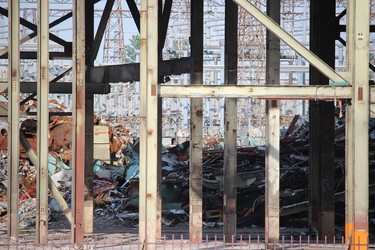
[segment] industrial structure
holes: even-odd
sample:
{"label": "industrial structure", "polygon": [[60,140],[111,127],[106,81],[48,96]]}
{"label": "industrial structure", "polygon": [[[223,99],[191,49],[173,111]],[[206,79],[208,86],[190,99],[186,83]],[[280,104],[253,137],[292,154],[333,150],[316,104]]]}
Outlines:
{"label": "industrial structure", "polygon": [[[140,150],[139,243],[141,248],[154,249],[161,236],[161,150],[163,105],[171,107],[171,98],[190,98],[189,105],[183,100],[176,109],[187,106],[190,112],[181,111],[181,124],[172,129],[189,129],[190,146],[189,241],[202,242],[202,138],[205,124],[213,127],[215,123],[208,110],[215,106],[221,118],[218,123],[224,134],[224,174],[223,229],[224,241],[231,242],[236,235],[236,207],[237,201],[236,186],[238,126],[254,122],[244,112],[244,108],[259,100],[251,112],[264,115],[266,155],[265,242],[270,249],[279,245],[280,118],[289,109],[283,100],[302,100],[298,107],[292,103],[295,112],[310,114],[309,204],[309,227],[318,228],[321,235],[330,237],[334,235],[334,156],[334,110],[336,101],[346,102],[346,197],[345,240],[355,249],[369,249],[369,144],[368,131],[371,105],[375,100],[375,96],[370,85],[370,70],[375,68],[370,62],[373,3],[369,0],[313,0],[274,0],[260,1],[238,0],[126,0],[126,11],[122,10],[124,2],[119,0],[82,0],[26,1],[1,1],[0,13],[8,23],[8,43],[1,47],[2,73],[1,91],[7,94],[8,102],[8,228],[7,232],[9,242],[17,243],[19,236],[18,219],[19,185],[18,181],[20,145],[25,149],[31,161],[37,168],[37,215],[36,244],[48,244],[48,192],[52,193],[71,223],[72,235],[71,243],[82,247],[85,233],[93,233],[93,129],[94,111],[99,100],[94,95],[121,92],[134,106],[138,105],[128,94],[139,91],[139,108],[130,111],[129,103],[117,98],[113,106],[127,106],[127,116],[137,116],[140,121]],[[73,178],[72,205],[70,209],[48,175],[48,151],[49,93],[54,94],[72,94],[73,142]],[[19,128],[21,95],[25,99],[37,96],[38,146],[36,153],[31,149]],[[123,23],[124,14],[132,18],[140,39],[139,62],[126,62]],[[24,80],[25,72],[21,62],[37,59],[35,79]],[[56,75],[51,76],[50,61],[61,60],[71,62],[71,66],[61,68]],[[104,38],[103,64],[99,66],[95,63],[99,55]],[[36,38],[36,47],[28,47],[26,42]],[[129,82],[140,82],[133,88],[129,88]],[[55,4],[63,4],[71,7],[55,8]],[[96,8],[103,5],[103,11],[98,15]],[[58,34],[50,30],[60,26]],[[214,16],[210,20],[205,19],[207,14]],[[295,25],[301,25],[295,35]],[[293,73],[299,74],[294,80]]]}

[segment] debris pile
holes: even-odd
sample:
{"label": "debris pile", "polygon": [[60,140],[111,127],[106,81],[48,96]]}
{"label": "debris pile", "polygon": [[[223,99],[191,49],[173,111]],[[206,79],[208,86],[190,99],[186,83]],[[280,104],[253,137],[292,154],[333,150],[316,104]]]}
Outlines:
{"label": "debris pile", "polygon": [[[117,227],[138,227],[139,177],[139,139],[136,132],[119,124],[96,121],[94,147],[95,161],[93,165],[93,190],[95,205],[94,217],[102,223],[113,223],[114,219]],[[309,164],[308,149],[309,125],[306,119],[296,115],[288,128],[281,131],[280,148],[280,190],[281,226],[307,225],[308,179]],[[237,155],[237,219],[239,227],[251,227],[264,226],[265,186],[265,146],[238,146]],[[188,224],[189,192],[189,140],[162,149],[162,178],[161,191],[163,211],[162,223],[166,226],[179,226]],[[205,227],[217,227],[222,225],[223,213],[223,169],[224,155],[222,138],[209,136],[203,139],[203,218]],[[67,204],[70,204],[72,170],[71,134],[72,130],[72,120],[66,117],[51,117],[49,148],[49,173],[53,184],[64,198]],[[20,219],[24,227],[35,225],[36,187],[35,168],[29,159],[30,157],[22,146],[21,151],[22,159],[20,163]],[[336,158],[335,163],[336,183],[337,224],[344,220],[344,215],[345,164],[345,129],[342,120],[338,120],[336,132]],[[6,200],[6,154],[7,136],[6,131],[2,131],[0,137],[0,182],[0,221],[4,225],[7,207]],[[21,130],[34,152],[36,145],[36,120],[27,119],[22,122]],[[50,194],[50,219],[56,219],[61,212],[61,202]],[[375,119],[370,124],[370,150],[375,153]],[[371,180],[373,180],[374,171],[373,164],[375,155],[371,153],[370,165]],[[372,207],[374,199],[369,199]]]}

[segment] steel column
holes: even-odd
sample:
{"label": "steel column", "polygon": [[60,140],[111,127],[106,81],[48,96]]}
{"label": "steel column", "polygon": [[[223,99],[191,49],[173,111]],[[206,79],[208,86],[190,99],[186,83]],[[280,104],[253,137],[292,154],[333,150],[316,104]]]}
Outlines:
{"label": "steel column", "polygon": [[[237,98],[226,98],[225,101],[224,121],[224,177],[224,215],[223,219],[224,225],[224,234],[226,243],[236,239],[237,211],[237,188],[236,184],[237,166]],[[231,0],[226,0],[225,3],[225,78],[225,84],[237,84],[237,66],[238,48],[237,44],[238,22],[238,6]]]}
{"label": "steel column", "polygon": [[38,0],[38,65],[37,104],[37,136],[38,148],[37,152],[38,156],[37,169],[37,221],[36,240],[37,244],[47,244],[48,238],[48,157],[49,149],[48,145],[49,135],[49,1]]}
{"label": "steel column", "polygon": [[[157,163],[158,161],[157,182],[159,186],[162,182],[161,164],[162,148],[162,137],[163,131],[162,133],[163,123],[162,115],[163,103],[163,98],[158,96],[158,110],[160,111],[157,115],[157,134],[159,135],[157,139]],[[164,33],[163,28],[164,26],[166,31],[168,26],[169,20],[169,15],[165,21],[164,16],[163,2],[162,0],[158,0],[158,21],[157,19],[158,25],[158,62],[163,61],[163,53],[162,53],[165,41],[163,39]],[[157,207],[157,215],[158,213],[156,224],[156,236],[159,240],[161,238],[162,222],[162,215],[161,217],[162,209],[162,203],[161,192],[158,192]],[[161,68],[158,63],[157,76],[158,74],[158,85],[164,81],[164,76],[160,74]],[[165,4],[169,5],[165,1],[164,8],[166,8]]]}
{"label": "steel column", "polygon": [[345,139],[346,137],[345,146],[345,188],[346,186],[345,199],[346,208],[345,211],[345,238],[347,244],[352,242],[354,231],[354,192],[353,194],[354,186],[354,180],[353,175],[354,177],[353,158],[353,150],[350,148],[353,144],[352,132],[353,126],[353,121],[352,106],[347,104],[345,115],[346,122],[345,123]]}
{"label": "steel column", "polygon": [[364,244],[361,246],[352,249],[368,249],[368,223],[369,201],[369,142],[368,133],[369,111],[369,72],[368,68],[369,62],[369,38],[370,10],[371,8],[369,0],[349,0],[347,7],[348,22],[347,27],[347,47],[349,52],[348,59],[348,64],[352,85],[353,124],[351,132],[352,143],[349,147],[353,155],[354,179],[353,191],[354,223],[354,231],[352,241],[355,244]]}
{"label": "steel column", "polygon": [[19,224],[18,211],[19,187],[18,171],[19,167],[19,95],[20,91],[19,60],[20,55],[19,46],[20,29],[19,8],[19,0],[8,1],[8,5],[10,16],[8,19],[9,38],[9,49],[10,53],[8,56],[9,73],[8,78],[8,103],[10,103],[8,117],[9,128],[8,135],[8,180],[9,182],[7,191],[8,203],[8,213],[7,217],[8,229],[8,237],[10,241],[18,241],[18,228]]}
{"label": "steel column", "polygon": [[[309,227],[318,229],[321,237],[333,238],[334,234],[334,186],[335,176],[334,172],[335,166],[334,155],[335,151],[334,140],[334,132],[335,128],[334,117],[334,103],[330,102],[310,101],[310,157],[309,188]],[[335,12],[336,8],[335,4],[335,0],[318,0],[310,3],[310,49],[326,63],[332,67],[335,67]],[[310,67],[310,81],[312,84],[329,85],[329,79],[313,67]]]}
{"label": "steel column", "polygon": [[[279,241],[279,223],[280,209],[279,202],[280,164],[280,108],[277,100],[266,101],[266,136],[265,175],[265,237],[267,248],[272,249],[277,248]],[[266,38],[266,83],[270,85],[280,85],[280,40],[267,29]],[[280,24],[280,0],[267,0],[267,13],[276,23]]]}
{"label": "steel column", "polygon": [[73,58],[72,62],[73,66],[73,118],[74,122],[73,143],[73,175],[72,210],[73,214],[72,233],[72,243],[79,247],[83,247],[84,223],[84,186],[85,182],[84,178],[85,160],[85,13],[86,1],[82,0],[73,0]]}
{"label": "steel column", "polygon": [[[93,233],[94,215],[93,181],[94,176],[93,167],[92,168],[94,159],[93,155],[94,133],[94,126],[93,122],[94,118],[94,94],[89,92],[86,87],[85,104],[85,173],[84,202],[84,233]],[[97,51],[93,49],[96,45],[94,41],[94,2],[90,1],[86,1],[85,28],[86,26],[85,34],[86,62],[86,66],[94,66],[94,61],[96,57]],[[88,74],[85,74],[86,83],[88,80]],[[95,56],[92,56],[91,51],[94,51]],[[101,35],[97,31],[97,37]]]}
{"label": "steel column", "polygon": [[318,117],[319,113],[319,107],[317,101],[309,101],[309,116],[311,121],[309,124],[309,133],[315,134],[315,137],[310,135],[309,140],[309,157],[308,194],[308,201],[309,199],[308,208],[308,224],[310,230],[317,230],[319,225],[319,216],[320,198],[319,185],[320,181],[319,168],[319,151],[320,153],[319,142],[320,138],[318,135],[320,119],[313,121],[311,119]]}
{"label": "steel column", "polygon": [[141,0],[140,5],[140,22],[139,26],[140,34],[140,100],[140,167],[139,190],[139,238],[140,248],[145,248],[147,239],[148,241],[147,232],[147,161],[147,123],[147,98],[148,94],[147,85],[148,74],[147,67],[148,57],[147,42],[148,44],[147,35],[148,28],[147,9],[147,0]]}
{"label": "steel column", "polygon": [[159,52],[158,47],[158,0],[143,0],[141,4],[140,16],[141,20],[140,26],[141,30],[140,34],[141,46],[141,77],[141,122],[140,163],[140,192],[139,215],[139,239],[141,244],[140,248],[151,249],[157,248],[155,244],[159,237],[159,231],[160,225],[157,225],[161,215],[158,207],[160,204],[160,185],[158,176],[160,176],[161,164],[158,154],[160,145],[158,145],[160,135],[158,125],[159,108],[158,101],[159,96],[158,91],[158,56]]}
{"label": "steel column", "polygon": [[93,165],[94,159],[93,154],[94,132],[94,127],[93,123],[94,119],[94,95],[90,93],[86,93],[85,110],[86,114],[85,119],[85,175],[84,200],[84,231],[86,234],[93,233],[94,229],[93,225],[94,223],[94,209],[93,186],[93,177],[94,179]]}
{"label": "steel column", "polygon": [[[203,122],[203,98],[193,98],[189,100],[191,104],[190,121],[190,150],[189,173],[189,231],[190,241],[193,242],[198,243],[202,241],[202,156],[202,144]],[[199,85],[203,84],[203,0],[195,0],[191,2],[191,66],[190,83],[193,85]]]}
{"label": "steel column", "polygon": [[[354,144],[353,137],[354,133],[353,106],[347,106],[346,115],[346,138],[345,153],[346,151],[345,159],[346,167],[345,178],[346,191],[346,195],[345,200],[346,204],[345,231],[345,237],[347,245],[354,242],[354,219],[355,221],[354,212],[354,189],[355,191],[354,184],[355,186],[354,177],[355,173],[354,162],[354,152],[353,148]],[[350,5],[347,1],[347,8],[345,11],[347,23],[346,28],[346,39],[348,43],[342,39],[339,39],[340,42],[344,41],[347,48],[347,64],[349,72],[351,71],[350,66],[353,59],[352,55],[354,50],[353,46],[349,46],[353,41],[354,37],[353,29],[354,29],[352,25],[354,22],[355,15],[352,13],[347,13]]]}
{"label": "steel column", "polygon": [[284,30],[274,21],[269,17],[262,12],[260,10],[247,0],[234,0],[236,3],[247,11],[256,19],[266,27],[267,29],[273,33],[308,61],[320,71],[330,79],[335,82],[346,82],[347,80],[337,72],[329,66],[326,63],[300,43],[292,36]]}

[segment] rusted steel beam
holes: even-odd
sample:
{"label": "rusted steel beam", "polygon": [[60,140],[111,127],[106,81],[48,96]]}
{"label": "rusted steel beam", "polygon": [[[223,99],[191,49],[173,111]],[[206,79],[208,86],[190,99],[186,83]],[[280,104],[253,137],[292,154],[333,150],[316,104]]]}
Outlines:
{"label": "rusted steel beam", "polygon": [[285,134],[283,138],[285,140],[287,140],[290,134],[293,130],[299,118],[299,115],[295,115],[293,119],[288,128],[288,129]]}
{"label": "rusted steel beam", "polygon": [[72,208],[73,212],[72,235],[72,243],[79,247],[83,247],[84,223],[84,190],[85,176],[84,172],[85,166],[85,66],[86,62],[85,57],[85,14],[86,0],[75,0],[73,3],[73,42],[73,76],[73,103],[74,101],[73,110],[74,129],[73,142],[73,177]]}

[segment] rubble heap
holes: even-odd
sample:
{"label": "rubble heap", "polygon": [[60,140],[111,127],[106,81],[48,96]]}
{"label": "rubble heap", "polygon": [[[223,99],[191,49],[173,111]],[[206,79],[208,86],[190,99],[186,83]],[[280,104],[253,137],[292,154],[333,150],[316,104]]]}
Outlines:
{"label": "rubble heap", "polygon": [[[94,161],[93,168],[94,175],[93,190],[95,202],[94,220],[109,221],[117,221],[116,225],[120,227],[138,227],[139,177],[139,139],[136,132],[119,124],[111,123],[104,124],[96,121],[100,125],[96,131],[106,138],[98,143],[100,148],[106,147],[109,155]],[[280,190],[281,226],[307,226],[309,156],[308,155],[309,127],[308,121],[303,117],[295,116],[289,127],[281,130],[280,147]],[[239,227],[250,227],[263,226],[264,221],[265,187],[265,146],[245,146],[241,145],[237,151],[237,219]],[[163,224],[167,226],[187,225],[188,221],[189,185],[189,141],[185,141],[162,149],[162,175],[161,194],[163,201]],[[203,224],[208,227],[221,226],[223,217],[223,169],[224,155],[222,138],[205,136],[203,154]],[[54,184],[70,206],[72,167],[71,160],[71,140],[72,126],[71,119],[66,117],[52,117],[50,124],[50,137],[49,172]],[[27,227],[35,224],[36,171],[24,149],[21,147],[20,176],[20,214],[21,226]],[[335,189],[336,213],[336,225],[342,225],[344,221],[345,195],[345,126],[339,118],[336,123],[335,145],[336,151],[335,165],[336,177]],[[6,158],[7,135],[5,127],[0,134],[0,220],[4,228],[7,209],[6,198]],[[370,141],[370,193],[373,194],[375,147],[375,120],[371,120],[369,133]],[[27,119],[22,122],[21,130],[34,150],[36,146],[36,120]],[[50,219],[57,219],[62,212],[58,203],[50,194]],[[370,207],[374,207],[374,197],[370,195]],[[369,218],[374,218],[372,212]]]}

